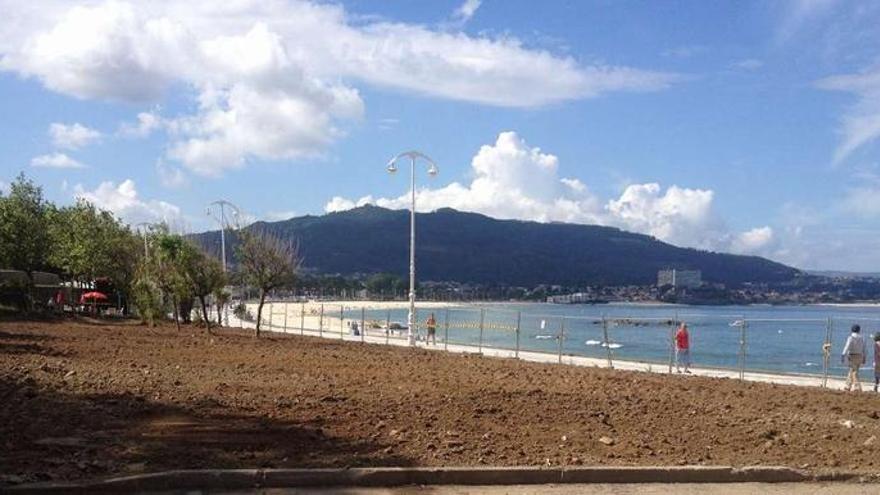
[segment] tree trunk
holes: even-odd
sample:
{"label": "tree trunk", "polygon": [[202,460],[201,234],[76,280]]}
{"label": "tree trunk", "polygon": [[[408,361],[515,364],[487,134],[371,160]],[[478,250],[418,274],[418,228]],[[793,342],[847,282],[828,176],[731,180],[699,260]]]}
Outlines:
{"label": "tree trunk", "polygon": [[255,337],[259,337],[260,333],[261,317],[265,299],[266,295],[265,291],[261,289],[260,292],[260,300],[258,306],[256,322],[255,331]]}
{"label": "tree trunk", "polygon": [[176,296],[174,296],[172,301],[174,306],[174,318],[176,326],[177,331],[180,332],[180,307],[177,300]]}
{"label": "tree trunk", "polygon": [[210,333],[211,329],[209,317],[208,313],[206,300],[204,296],[198,296],[202,307],[202,311],[203,317],[208,333]]}
{"label": "tree trunk", "polygon": [[222,310],[223,306],[220,302],[216,305],[218,321],[218,326],[222,326],[223,325],[222,314]]}

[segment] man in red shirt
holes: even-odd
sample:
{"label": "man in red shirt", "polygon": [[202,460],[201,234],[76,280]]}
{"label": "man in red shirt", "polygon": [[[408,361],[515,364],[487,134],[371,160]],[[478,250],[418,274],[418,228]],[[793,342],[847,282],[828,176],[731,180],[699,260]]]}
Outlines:
{"label": "man in red shirt", "polygon": [[689,343],[689,332],[686,324],[682,322],[679,327],[675,335],[675,364],[677,373],[681,373],[680,365],[684,364],[684,372],[690,374],[689,368],[690,364]]}

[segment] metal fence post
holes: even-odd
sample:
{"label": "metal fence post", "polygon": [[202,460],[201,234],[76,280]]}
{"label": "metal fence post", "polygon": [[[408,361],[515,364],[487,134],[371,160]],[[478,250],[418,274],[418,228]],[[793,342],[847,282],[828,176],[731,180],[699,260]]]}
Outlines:
{"label": "metal fence post", "polygon": [[823,371],[822,388],[827,387],[827,383],[829,371],[832,342],[833,322],[832,317],[828,317],[826,321],[826,328],[825,339],[823,345]]}
{"label": "metal fence post", "polygon": [[515,348],[515,356],[518,360],[519,356],[520,342],[521,318],[521,311],[517,311],[517,318],[515,332],[516,345]]}
{"label": "metal fence post", "polygon": [[744,380],[744,375],[746,356],[746,348],[747,326],[747,322],[744,316],[741,320],[741,327],[740,350],[740,363],[739,378],[741,381]]}
{"label": "metal fence post", "polygon": [[449,321],[449,310],[448,306],[445,310],[444,329],[444,350],[448,352],[448,343]]}
{"label": "metal fence post", "polygon": [[269,304],[269,331],[272,331],[273,326],[274,322],[275,310],[275,303],[271,302]]}
{"label": "metal fence post", "polygon": [[322,302],[320,306],[319,325],[319,336],[323,338],[323,325],[324,309],[324,305]]}
{"label": "metal fence post", "polygon": [[306,303],[302,301],[301,305],[300,322],[300,331],[301,335],[304,335],[304,325],[305,311],[305,307]]}
{"label": "metal fence post", "polygon": [[418,342],[420,338],[420,321],[418,315],[418,308],[415,307],[413,315],[413,327],[412,331],[414,340],[414,346],[416,347],[418,346]]}
{"label": "metal fence post", "polygon": [[560,323],[560,331],[557,337],[558,341],[558,363],[561,364],[562,362],[562,357],[563,345],[565,326],[565,317],[562,317]]}
{"label": "metal fence post", "polygon": [[365,307],[361,307],[361,325],[360,330],[361,342],[365,342],[365,333],[366,329],[365,324]]}
{"label": "metal fence post", "polygon": [[481,308],[480,318],[479,337],[479,343],[478,350],[481,355],[482,353],[483,334],[484,328],[485,308]]}
{"label": "metal fence post", "polygon": [[678,317],[677,312],[674,318],[670,327],[669,339],[670,349],[669,362],[668,373],[671,374],[675,357],[675,335],[676,327],[678,323],[677,321]]}
{"label": "metal fence post", "polygon": [[389,308],[386,313],[386,341],[386,345],[389,344],[390,332],[391,332],[390,325],[390,316],[391,312]]}
{"label": "metal fence post", "polygon": [[344,340],[344,306],[340,304],[340,336],[341,340]]}
{"label": "metal fence post", "polygon": [[612,351],[609,338],[608,327],[608,323],[604,314],[602,320],[603,329],[603,333],[607,355],[607,363],[609,368],[613,369],[613,362]]}

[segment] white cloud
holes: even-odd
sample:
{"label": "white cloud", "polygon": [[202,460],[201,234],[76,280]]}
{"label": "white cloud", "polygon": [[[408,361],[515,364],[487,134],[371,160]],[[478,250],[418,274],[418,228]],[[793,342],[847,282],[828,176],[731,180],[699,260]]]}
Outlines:
{"label": "white cloud", "polygon": [[61,123],[52,123],[49,127],[49,134],[55,147],[72,150],[76,150],[96,142],[101,139],[102,135],[99,131],[89,128],[78,123],[68,125]]}
{"label": "white cloud", "polygon": [[779,3],[783,8],[782,20],[777,28],[776,37],[778,42],[786,42],[802,31],[812,23],[826,16],[832,9],[841,2],[838,0],[790,0],[788,1]]}
{"label": "white cloud", "polygon": [[185,187],[189,182],[187,175],[179,168],[173,165],[168,165],[161,160],[156,163],[156,170],[160,180],[160,183],[165,187],[175,189]]}
{"label": "white cloud", "polygon": [[748,59],[739,60],[731,64],[731,68],[738,69],[748,71],[754,71],[759,69],[764,66],[764,62],[758,59],[752,58],[746,58]]}
{"label": "white cloud", "polygon": [[[575,178],[559,178],[559,158],[530,146],[514,132],[502,132],[493,145],[483,145],[471,162],[473,179],[469,185],[456,182],[435,189],[426,188],[417,191],[417,208],[421,211],[431,211],[443,207],[482,213],[497,218],[531,220],[543,222],[555,221],[616,226],[626,230],[644,233],[674,244],[705,249],[751,253],[765,252],[771,245],[772,230],[766,227],[751,230],[741,234],[729,231],[713,210],[714,191],[709,190],[684,188],[673,185],[664,190],[656,183],[630,184],[619,197],[604,203],[589,191],[587,185]],[[370,203],[393,209],[409,208],[410,202],[409,193],[395,198],[375,198],[369,195],[356,200],[336,196],[325,205],[325,211],[340,211]]]}
{"label": "white cloud", "polygon": [[160,129],[166,124],[161,116],[155,112],[140,112],[137,116],[137,124],[127,123],[123,123],[120,127],[118,131],[120,135],[130,137],[137,137],[141,138],[149,136],[155,131]]}
{"label": "white cloud", "polygon": [[456,8],[452,15],[453,20],[463,24],[469,21],[474,15],[481,5],[482,0],[465,0],[460,6]]}
{"label": "white cloud", "polygon": [[77,184],[74,189],[76,198],[80,198],[90,202],[99,208],[111,211],[127,223],[132,224],[143,222],[165,222],[176,230],[185,224],[180,208],[164,201],[156,200],[145,200],[140,198],[133,180],[127,179],[117,185],[111,181],[103,181],[93,190],[87,190],[81,184]]}
{"label": "white cloud", "polygon": [[866,185],[850,189],[844,197],[840,206],[844,212],[851,213],[866,218],[875,218],[880,217],[880,186],[875,185]]}
{"label": "white cloud", "polygon": [[774,241],[774,230],[768,226],[763,227],[755,228],[739,234],[735,237],[731,246],[731,250],[736,253],[745,254],[760,254],[765,253],[768,248]]}
{"label": "white cloud", "polygon": [[[613,65],[589,64],[528,47],[512,37],[471,36],[418,25],[374,20],[354,23],[341,5],[293,0],[261,2],[242,0],[219,5],[212,1],[86,2],[72,7],[68,2],[46,0],[37,7],[26,2],[0,0],[0,8],[9,20],[0,27],[0,68],[39,80],[46,88],[75,97],[143,102],[159,100],[171,86],[191,87],[198,103],[195,113],[151,120],[151,114],[140,114],[138,124],[125,129],[132,134],[146,135],[160,127],[167,128],[170,141],[168,156],[198,174],[216,176],[228,169],[244,166],[250,159],[287,160],[317,155],[344,134],[344,123],[361,118],[365,105],[353,81],[435,97],[508,107],[533,107],[620,91],[651,91],[664,89],[681,78],[674,74]],[[461,15],[473,15],[479,2],[465,2]]]}
{"label": "white cloud", "polygon": [[41,155],[33,158],[30,163],[32,167],[43,168],[70,169],[81,169],[87,166],[63,153],[56,152],[49,154]]}
{"label": "white cloud", "polygon": [[713,249],[717,247],[719,224],[713,213],[712,206],[714,195],[712,190],[691,189],[683,188],[673,185],[664,192],[658,183],[632,184],[626,188],[618,199],[609,201],[605,207],[611,216],[611,223],[633,231],[645,233],[674,244],[691,246],[706,249]]}
{"label": "white cloud", "polygon": [[880,137],[880,67],[872,71],[856,74],[838,75],[821,80],[816,84],[823,89],[853,93],[858,99],[843,116],[840,131],[843,139],[834,152],[833,163],[839,164],[846,160],[852,153],[866,145],[875,141]]}
{"label": "white cloud", "polygon": [[703,45],[683,45],[661,51],[661,56],[684,59],[690,58],[704,53],[710,50],[708,47]]}

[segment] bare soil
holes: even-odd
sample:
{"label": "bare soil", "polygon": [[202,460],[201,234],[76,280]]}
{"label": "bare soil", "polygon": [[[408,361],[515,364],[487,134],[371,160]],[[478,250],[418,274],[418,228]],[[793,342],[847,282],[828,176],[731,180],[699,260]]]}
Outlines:
{"label": "bare soil", "polygon": [[0,321],[0,485],[33,481],[68,480],[173,469],[204,468],[486,465],[662,465],[666,464],[785,465],[818,473],[853,471],[869,475],[880,471],[880,394],[858,394],[717,379],[571,367],[303,337],[266,334],[259,339],[236,330],[222,329],[209,336],[202,328],[185,327],[179,334],[172,326],[149,328],[137,325],[14,321]]}

